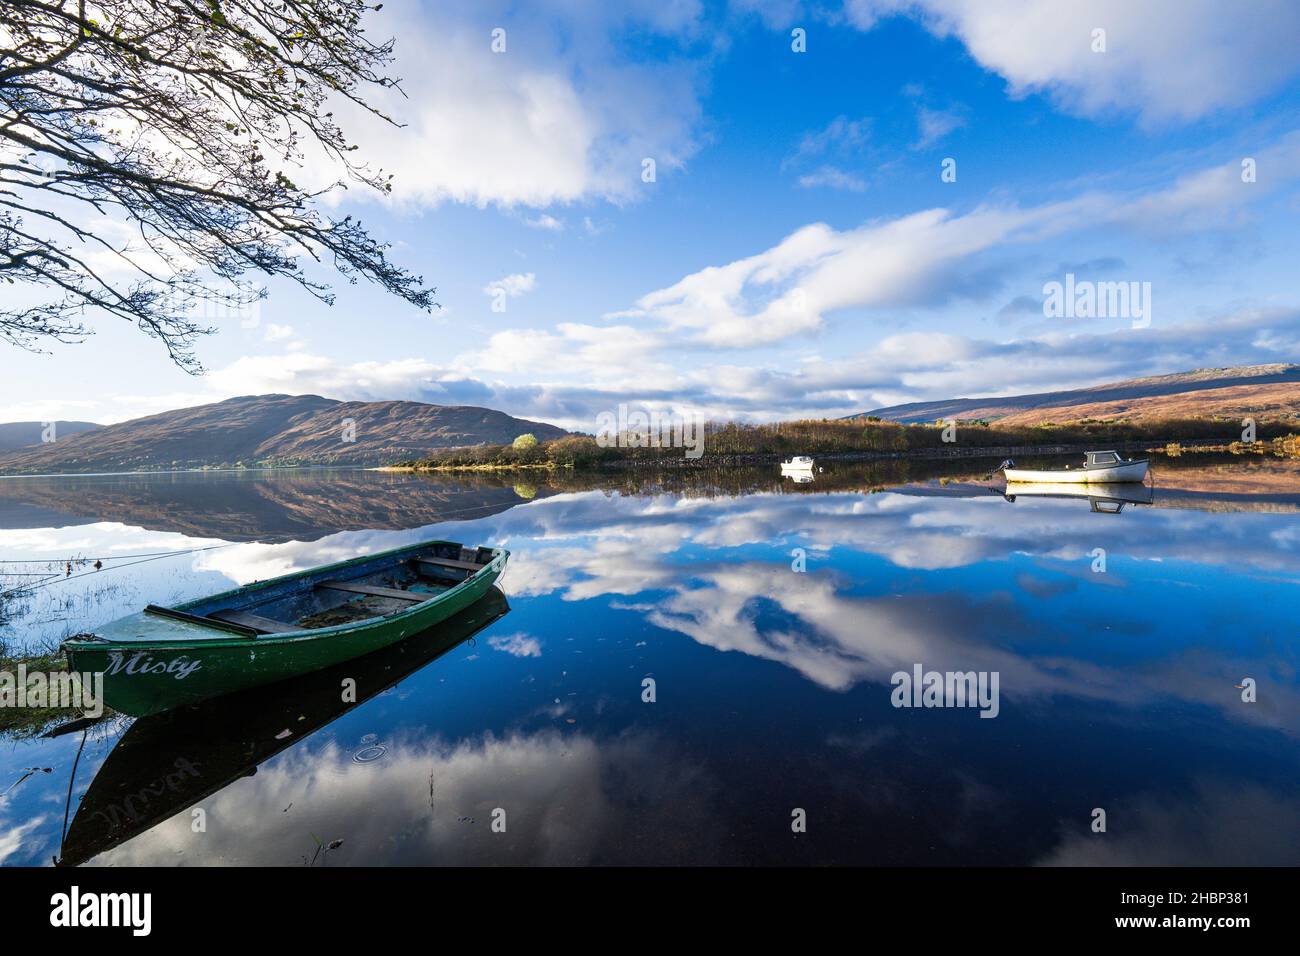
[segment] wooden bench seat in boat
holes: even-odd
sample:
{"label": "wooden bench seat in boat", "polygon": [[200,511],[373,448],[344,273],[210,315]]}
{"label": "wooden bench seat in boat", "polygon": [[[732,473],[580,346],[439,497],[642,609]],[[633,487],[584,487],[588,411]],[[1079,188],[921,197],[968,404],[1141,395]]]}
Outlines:
{"label": "wooden bench seat in boat", "polygon": [[474,562],[448,558],[422,557],[411,560],[415,566],[429,566],[435,570],[442,568],[450,568],[474,572],[481,569],[486,565]]}
{"label": "wooden bench seat in boat", "polygon": [[360,594],[421,603],[430,599],[436,595],[429,593],[413,592],[399,589],[353,583],[344,581],[324,581],[315,585],[315,587],[356,593]]}
{"label": "wooden bench seat in boat", "polygon": [[213,619],[241,625],[263,633],[271,634],[278,633],[284,633],[303,630],[300,626],[246,612],[235,610],[214,611],[207,616]]}

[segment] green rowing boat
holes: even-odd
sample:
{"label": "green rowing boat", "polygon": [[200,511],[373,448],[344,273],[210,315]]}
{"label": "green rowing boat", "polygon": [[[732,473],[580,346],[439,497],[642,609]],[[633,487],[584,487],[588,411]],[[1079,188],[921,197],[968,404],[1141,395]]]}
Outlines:
{"label": "green rowing boat", "polygon": [[[75,866],[127,841],[256,771],[260,764],[308,738],[322,728],[415,673],[502,618],[511,609],[501,591],[492,586],[481,600],[430,629],[354,660],[272,685],[250,689],[134,721],[104,760],[79,801],[55,865]],[[345,678],[356,681],[356,700],[343,701],[339,686]],[[73,781],[68,793],[82,790],[81,781]]]}
{"label": "green rowing boat", "polygon": [[504,570],[509,552],[493,547],[466,548],[455,542],[434,541],[353,559],[260,582],[173,607],[148,606],[144,611],[116,621],[93,634],[76,635],[63,643],[70,671],[103,674],[103,698],[108,707],[131,716],[145,716],[326,668],[371,653],[435,625],[482,598]]}

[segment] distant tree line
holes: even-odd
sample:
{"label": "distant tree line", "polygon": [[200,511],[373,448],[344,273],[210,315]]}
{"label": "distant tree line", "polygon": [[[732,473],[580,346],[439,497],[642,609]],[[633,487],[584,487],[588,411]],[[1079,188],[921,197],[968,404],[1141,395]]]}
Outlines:
{"label": "distant tree line", "polygon": [[[1099,445],[1137,442],[1216,441],[1226,446],[1240,439],[1241,429],[1238,420],[1198,418],[1145,419],[1129,422],[1084,421],[1075,423],[1008,426],[982,422],[907,424],[857,418],[790,421],[766,424],[709,423],[704,426],[704,458],[725,457],[812,455],[859,453],[902,453],[927,449],[1062,445]],[[682,448],[602,445],[592,436],[576,435],[536,444],[493,445],[489,444],[450,449],[423,458],[395,463],[407,467],[592,467],[619,461],[648,462],[682,458]],[[1287,448],[1294,448],[1300,421],[1258,421],[1257,439],[1265,443],[1291,441]]]}

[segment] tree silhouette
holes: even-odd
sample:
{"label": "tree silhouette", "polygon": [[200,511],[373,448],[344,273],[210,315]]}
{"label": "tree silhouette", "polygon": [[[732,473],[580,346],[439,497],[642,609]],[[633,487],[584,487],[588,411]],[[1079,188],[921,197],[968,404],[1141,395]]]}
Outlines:
{"label": "tree silhouette", "polygon": [[[391,190],[391,177],[365,166],[333,118],[333,106],[349,102],[391,123],[392,119],[365,99],[374,89],[399,89],[383,71],[392,62],[392,41],[372,43],[362,25],[365,14],[383,7],[352,0],[0,0],[0,279],[32,290],[30,306],[0,301],[0,335],[14,345],[39,351],[42,342],[79,342],[92,332],[87,315],[97,312],[128,320],[163,343],[174,363],[191,372],[202,371],[193,346],[213,329],[194,316],[246,309],[266,292],[243,277],[288,277],[328,304],[334,300],[329,286],[306,271],[315,262],[335,268],[352,283],[362,276],[424,310],[436,304],[422,279],[388,262],[386,244],[373,240],[354,217],[331,218],[315,208],[319,195],[352,182],[382,191]],[[314,159],[338,162],[339,180],[325,188],[301,188],[290,177],[309,151]]]}

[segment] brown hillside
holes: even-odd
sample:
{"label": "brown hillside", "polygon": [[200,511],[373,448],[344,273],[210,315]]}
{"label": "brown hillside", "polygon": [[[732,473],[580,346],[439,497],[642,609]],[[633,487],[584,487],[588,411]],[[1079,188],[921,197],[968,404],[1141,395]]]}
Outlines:
{"label": "brown hillside", "polygon": [[499,411],[471,406],[444,406],[413,402],[341,402],[316,396],[267,395],[242,397],[207,405],[173,411],[108,426],[0,455],[0,474],[73,473],[299,464],[382,464],[450,447],[508,443],[521,434],[531,433],[542,441],[567,435],[564,430],[548,424],[519,419]]}
{"label": "brown hillside", "polygon": [[1033,409],[1016,412],[997,418],[1001,425],[1032,425],[1050,422],[1064,424],[1090,419],[1102,421],[1207,417],[1239,419],[1250,417],[1260,421],[1300,417],[1300,382],[1233,386],[1167,395],[1145,396]]}

